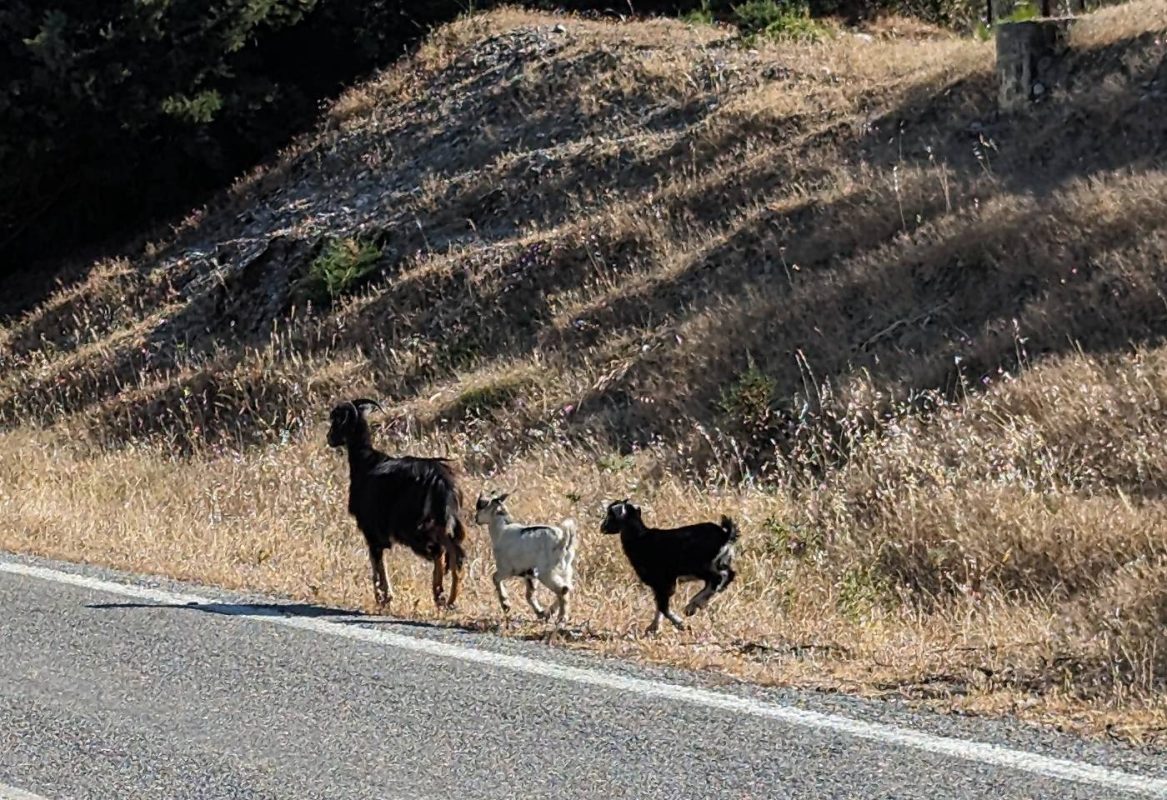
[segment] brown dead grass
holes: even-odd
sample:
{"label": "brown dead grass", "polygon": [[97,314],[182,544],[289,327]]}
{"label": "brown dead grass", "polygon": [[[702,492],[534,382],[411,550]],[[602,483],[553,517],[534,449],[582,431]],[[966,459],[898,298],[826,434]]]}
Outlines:
{"label": "brown dead grass", "polygon": [[[1167,397],[1164,117],[1148,113],[1164,84],[1164,2],[1142,2],[1096,14],[1079,24],[1066,83],[1035,113],[997,118],[992,46],[891,20],[814,43],[739,47],[726,30],[662,22],[621,25],[503,10],[444,27],[413,58],[336,100],[318,130],[177,227],[174,238],[94,269],[0,330],[0,547],[364,608],[372,597],[359,537],[343,512],[344,463],[323,446],[322,420],[337,397],[376,393],[391,411],[375,433],[385,450],[453,455],[465,466],[468,493],[487,485],[511,489],[515,511],[533,520],[575,515],[584,533],[569,645],[730,673],[754,680],[913,698],[937,708],[1002,713],[1160,744],[1167,732],[1167,545],[1161,537],[1167,479],[1162,408]],[[746,531],[739,582],[684,634],[641,639],[651,606],[614,546],[595,531],[605,501],[633,495],[659,525],[731,512]],[[379,236],[385,274],[328,308],[293,307],[290,291],[327,237]],[[483,531],[476,532],[458,624],[491,628],[499,620]],[[401,614],[433,619],[424,565],[402,554],[390,562]]]}

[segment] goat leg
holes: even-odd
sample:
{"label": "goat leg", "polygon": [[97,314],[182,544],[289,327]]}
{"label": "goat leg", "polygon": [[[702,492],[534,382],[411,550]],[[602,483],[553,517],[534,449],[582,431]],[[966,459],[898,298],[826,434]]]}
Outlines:
{"label": "goat leg", "polygon": [[721,575],[721,580],[716,591],[721,592],[725,590],[733,581],[736,576],[736,572],[732,567],[726,566]]}
{"label": "goat leg", "polygon": [[[557,623],[562,624],[566,619],[568,604],[568,595],[571,589],[571,582],[570,573],[566,573],[554,568],[548,575],[540,575],[541,582],[557,596],[556,609],[558,613]],[[548,609],[548,619],[552,610]]]}
{"label": "goat leg", "polygon": [[549,616],[548,612],[539,605],[534,594],[536,589],[534,578],[529,574],[525,576],[526,586],[526,598],[528,603],[535,612],[539,620],[546,620]]}
{"label": "goat leg", "polygon": [[[459,596],[462,574],[461,568],[455,564],[452,568],[448,566],[448,570],[452,574],[450,593],[447,603],[447,608],[453,608]],[[453,555],[447,556],[447,564],[453,559]]]}
{"label": "goat leg", "polygon": [[704,608],[709,602],[715,593],[720,590],[723,580],[723,575],[720,573],[713,573],[702,576],[705,582],[704,587],[689,601],[684,610],[685,616],[692,616],[700,609]]}
{"label": "goat leg", "polygon": [[556,588],[558,596],[558,609],[557,624],[563,624],[566,620],[568,609],[568,596],[570,591],[570,587],[566,585],[561,585]]}
{"label": "goat leg", "polygon": [[684,630],[685,626],[682,620],[669,608],[670,600],[675,589],[675,585],[653,590],[657,608],[657,612],[652,623],[646,633],[654,634],[659,630],[661,617],[668,618],[678,630]]}
{"label": "goat leg", "polygon": [[446,604],[446,608],[453,609],[457,599],[457,593],[462,589],[462,560],[461,543],[466,537],[466,528],[463,528],[461,520],[455,518],[449,522],[445,537],[442,541],[442,546],[446,551],[446,571],[450,574],[449,587],[449,600]]}
{"label": "goat leg", "polygon": [[501,573],[496,571],[493,576],[493,581],[495,585],[500,604],[505,615],[510,614],[511,608],[503,583],[503,577]]}
{"label": "goat leg", "polygon": [[373,581],[375,600],[378,606],[382,608],[387,608],[392,600],[392,591],[387,578],[383,558],[383,548],[369,547],[369,553],[373,576]]}
{"label": "goat leg", "polygon": [[436,607],[441,608],[443,604],[444,584],[443,586],[444,564],[444,550],[439,549],[435,556],[433,564],[432,589],[434,603]]}

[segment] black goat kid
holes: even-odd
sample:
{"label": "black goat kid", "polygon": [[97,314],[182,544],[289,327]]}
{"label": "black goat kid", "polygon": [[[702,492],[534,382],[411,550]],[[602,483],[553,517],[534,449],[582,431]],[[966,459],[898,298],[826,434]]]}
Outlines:
{"label": "black goat kid", "polygon": [[338,405],[331,410],[328,446],[346,448],[350,468],[349,509],[366,541],[372,566],[374,594],[379,606],[388,607],[393,595],[385,570],[383,555],[395,543],[402,544],[424,559],[433,562],[433,596],[436,607],[443,606],[443,574],[448,571],[452,576],[448,605],[453,606],[458,597],[465,554],[463,546],[466,530],[460,518],[461,494],[452,471],[444,458],[390,457],[374,448],[365,414],[369,408],[381,409],[376,400],[358,399]]}
{"label": "black goat kid", "polygon": [[670,529],[653,529],[645,526],[639,508],[626,499],[610,504],[600,529],[603,534],[619,534],[624,552],[638,578],[653,591],[657,612],[646,633],[652,634],[658,631],[662,617],[666,617],[679,629],[684,629],[684,624],[669,607],[678,581],[695,580],[704,581],[705,585],[689,602],[683,611],[688,617],[708,604],[714,594],[724,591],[737,575],[732,568],[733,546],[739,536],[737,526],[730,518],[723,516],[720,525],[711,522],[701,523]]}

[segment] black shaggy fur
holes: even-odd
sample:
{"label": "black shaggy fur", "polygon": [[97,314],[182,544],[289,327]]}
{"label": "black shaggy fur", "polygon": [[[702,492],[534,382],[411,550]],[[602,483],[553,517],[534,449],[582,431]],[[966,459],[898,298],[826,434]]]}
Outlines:
{"label": "black shaggy fur", "polygon": [[365,413],[369,408],[381,408],[374,400],[356,399],[332,408],[328,444],[332,447],[346,447],[350,471],[348,510],[355,519],[367,543],[372,567],[375,599],[380,606],[387,606],[393,596],[385,571],[382,554],[396,543],[406,546],[419,556],[434,564],[433,585],[434,603],[440,607],[443,603],[443,571],[453,573],[448,605],[452,606],[457,600],[465,554],[463,544],[467,532],[460,517],[462,497],[453,472],[446,459],[407,456],[392,457],[374,449]]}
{"label": "black shaggy fur", "polygon": [[739,530],[731,518],[722,516],[720,525],[711,522],[699,523],[671,529],[648,528],[643,522],[640,509],[626,499],[609,504],[601,529],[603,534],[619,534],[624,552],[638,578],[653,591],[657,612],[647,632],[654,633],[659,629],[660,619],[665,616],[680,630],[685,625],[670,609],[669,605],[679,580],[702,580],[706,584],[690,601],[683,611],[688,617],[707,605],[714,594],[724,591],[737,575],[732,567],[733,545],[739,538]]}

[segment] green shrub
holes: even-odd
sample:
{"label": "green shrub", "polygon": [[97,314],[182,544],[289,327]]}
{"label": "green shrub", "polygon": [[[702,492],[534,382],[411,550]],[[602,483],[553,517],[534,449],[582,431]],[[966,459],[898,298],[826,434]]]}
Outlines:
{"label": "green shrub", "polygon": [[736,425],[750,431],[758,431],[766,428],[770,424],[775,395],[775,385],[773,380],[757,367],[751,364],[739,377],[735,383],[723,391],[719,406],[722,412]]}
{"label": "green shrub", "polygon": [[375,242],[350,237],[330,241],[313,261],[299,288],[301,295],[317,301],[331,300],[354,289],[375,270],[383,251]]}
{"label": "green shrub", "polygon": [[712,25],[715,21],[714,12],[710,0],[702,0],[700,6],[689,11],[683,15],[682,20],[690,24],[701,25]]}
{"label": "green shrub", "polygon": [[819,39],[825,32],[825,28],[811,18],[809,5],[802,0],[750,0],[732,8],[734,19],[742,36],[748,40],[758,36],[779,40],[786,39]]}
{"label": "green shrub", "polygon": [[872,565],[858,565],[848,569],[840,578],[836,603],[840,613],[854,621],[858,621],[877,608],[888,608],[894,605],[895,595],[891,581]]}
{"label": "green shrub", "polygon": [[597,463],[600,468],[607,472],[621,472],[633,468],[635,465],[634,457],[612,453],[602,455],[597,459]]}
{"label": "green shrub", "polygon": [[1021,2],[1015,4],[1013,9],[1010,14],[1001,18],[998,22],[1021,22],[1037,18],[1040,14],[1037,4],[1033,2]]}

